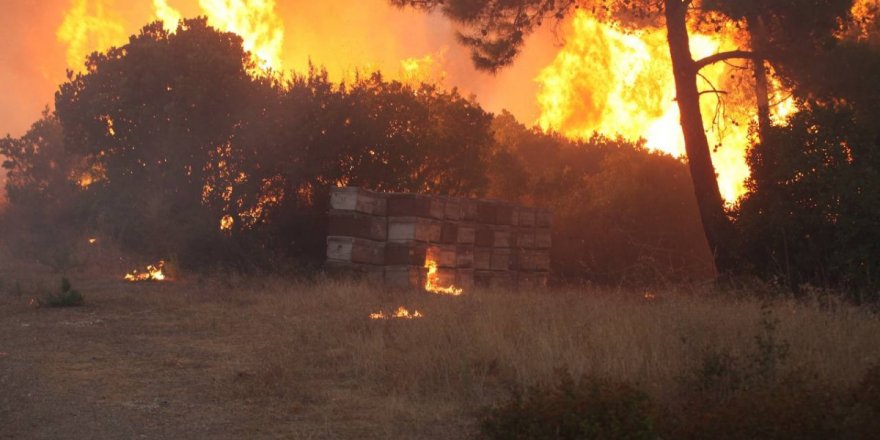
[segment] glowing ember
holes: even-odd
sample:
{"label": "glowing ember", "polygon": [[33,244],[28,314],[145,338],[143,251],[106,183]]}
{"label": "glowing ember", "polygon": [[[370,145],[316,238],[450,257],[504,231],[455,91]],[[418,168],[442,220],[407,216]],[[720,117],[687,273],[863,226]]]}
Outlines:
{"label": "glowing ember", "polygon": [[231,230],[234,224],[234,220],[233,217],[227,214],[222,217],[220,221],[220,229],[223,231],[227,231]]}
{"label": "glowing ember", "polygon": [[94,178],[89,173],[85,173],[80,176],[80,177],[77,182],[77,183],[80,187],[84,189],[89,187],[90,186],[94,183]]}
{"label": "glowing ember", "polygon": [[417,309],[411,312],[403,306],[399,306],[392,314],[386,314],[381,311],[369,314],[370,319],[375,320],[400,319],[407,319],[409,320],[418,318],[422,318],[423,316]]}
{"label": "glowing ember", "polygon": [[453,285],[442,287],[441,283],[438,265],[436,261],[429,255],[426,259],[425,266],[428,270],[425,286],[425,290],[432,293],[456,296],[463,294],[463,289],[457,288]]}
{"label": "glowing ember", "polygon": [[124,280],[131,282],[150,281],[164,281],[168,279],[163,272],[164,265],[164,261],[160,261],[155,265],[148,265],[146,268],[146,272],[139,272],[138,270],[134,270],[124,276]]}
{"label": "glowing ember", "polygon": [[89,238],[88,241],[89,244],[95,244],[97,242],[97,238]]}

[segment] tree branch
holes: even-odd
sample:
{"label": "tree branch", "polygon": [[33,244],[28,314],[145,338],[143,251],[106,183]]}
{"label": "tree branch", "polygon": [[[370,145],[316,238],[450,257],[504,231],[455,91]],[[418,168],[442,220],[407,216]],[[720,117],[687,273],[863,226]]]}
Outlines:
{"label": "tree branch", "polygon": [[694,62],[694,68],[697,72],[702,69],[702,68],[715,63],[732,59],[738,59],[761,60],[765,59],[762,55],[756,52],[740,50],[734,50],[732,51],[722,52],[711,55]]}

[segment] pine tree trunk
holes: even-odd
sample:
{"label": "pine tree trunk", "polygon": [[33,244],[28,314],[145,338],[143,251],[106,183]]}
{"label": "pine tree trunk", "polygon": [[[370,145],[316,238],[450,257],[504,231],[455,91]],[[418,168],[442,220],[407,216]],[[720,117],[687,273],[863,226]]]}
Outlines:
{"label": "pine tree trunk", "polygon": [[[764,60],[753,60],[755,83],[755,89],[758,112],[758,131],[759,139],[762,144],[765,141],[768,131],[771,126],[769,99],[769,89],[767,76],[767,72]],[[747,21],[751,42],[752,50],[756,52],[762,52],[766,44],[766,35],[763,23],[761,19],[757,17],[750,17]]]}
{"label": "pine tree trunk", "polygon": [[689,46],[689,38],[686,21],[688,3],[681,0],[665,0],[665,9],[667,34],[674,74],[676,93],[690,171],[705,235],[713,253],[717,271],[724,276],[736,270],[735,236],[733,227],[725,212],[710,154],[710,148],[704,128],[700,106],[700,97],[697,85],[697,71]]}

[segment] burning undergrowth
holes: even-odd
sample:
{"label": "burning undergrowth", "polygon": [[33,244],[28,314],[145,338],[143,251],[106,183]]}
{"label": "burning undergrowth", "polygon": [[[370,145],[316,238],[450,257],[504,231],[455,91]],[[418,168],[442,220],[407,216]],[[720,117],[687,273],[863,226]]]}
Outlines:
{"label": "burning undergrowth", "polygon": [[165,260],[161,260],[154,265],[147,265],[144,271],[142,271],[135,269],[130,272],[125,274],[123,278],[125,281],[132,282],[154,281],[158,282],[163,281],[170,281],[171,279],[167,277],[164,272],[165,266]]}
{"label": "burning undergrowth", "polygon": [[380,310],[380,311],[370,314],[369,317],[372,320],[406,319],[407,320],[422,318],[424,315],[420,311],[415,309],[411,312],[406,307],[400,306],[391,313],[387,314]]}

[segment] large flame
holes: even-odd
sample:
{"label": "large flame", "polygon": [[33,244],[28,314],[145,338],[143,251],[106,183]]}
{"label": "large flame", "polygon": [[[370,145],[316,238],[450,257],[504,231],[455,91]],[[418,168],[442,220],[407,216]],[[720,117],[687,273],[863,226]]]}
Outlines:
{"label": "large flame", "polygon": [[236,34],[242,37],[244,49],[252,53],[259,62],[259,68],[264,71],[272,70],[280,71],[282,67],[282,50],[284,38],[284,24],[275,12],[275,0],[199,0],[199,5],[207,16],[210,24],[216,27]]}
{"label": "large flame", "polygon": [[179,23],[182,19],[182,14],[167,3],[167,0],[153,0],[154,14],[154,18],[163,22],[163,26],[165,30],[171,33],[176,31]]}
{"label": "large flame", "polygon": [[86,56],[96,50],[103,50],[125,40],[127,35],[121,18],[113,13],[114,8],[111,0],[74,0],[72,4],[56,34],[57,38],[67,46],[66,54],[68,67],[82,66]]}
{"label": "large flame", "polygon": [[[664,152],[682,158],[685,152],[665,31],[658,29],[627,33],[598,21],[580,9],[573,17],[565,46],[560,50],[552,64],[543,69],[537,79],[541,86],[537,101],[542,111],[537,123],[542,129],[557,131],[571,138],[586,138],[597,132],[611,136],[620,135],[630,139],[644,138],[648,149]],[[744,182],[750,173],[745,158],[749,143],[748,122],[731,123],[719,114],[719,100],[724,96],[708,92],[702,99],[701,105],[711,145],[719,145],[712,154],[722,196],[731,203],[745,192]],[[701,58],[717,52],[738,47],[734,29],[730,28],[713,35],[692,34],[691,49],[695,58]],[[728,65],[719,63],[702,69],[700,83],[701,90],[708,91],[724,86],[730,74]],[[773,110],[776,119],[792,110],[792,100],[779,99]]]}
{"label": "large flame", "polygon": [[[265,72],[273,71],[280,72],[282,67],[282,51],[284,39],[284,23],[275,12],[275,0],[199,0],[199,5],[206,16],[210,25],[222,30],[234,33],[242,37],[244,49],[253,55],[258,64],[258,71]],[[165,29],[170,32],[174,32],[182,16],[180,12],[170,6],[167,0],[153,0],[155,17],[163,22]]]}
{"label": "large flame", "polygon": [[[118,0],[60,0],[70,5],[56,34],[66,48],[67,68],[79,69],[88,53],[124,43],[126,36],[149,19],[161,19],[171,33],[182,16],[205,15],[212,26],[241,35],[245,48],[254,54],[258,65],[255,73],[293,68],[302,71],[311,62],[328,68],[333,77],[342,79],[352,72],[382,69],[388,76],[408,81],[443,81],[468,93],[475,93],[490,111],[511,110],[522,120],[536,120],[541,129],[555,130],[575,139],[591,135],[594,131],[633,138],[644,137],[648,148],[683,157],[684,151],[664,30],[657,29],[628,34],[593,19],[587,11],[579,10],[569,19],[565,46],[558,50],[551,32],[538,32],[528,43],[516,64],[496,77],[474,73],[466,50],[452,40],[453,31],[443,17],[393,9],[385,2],[310,2],[306,0],[145,0],[126,2],[123,9]],[[744,159],[750,120],[741,117],[737,124],[713,124],[718,100],[711,93],[702,99],[712,145],[723,145],[712,154],[723,196],[731,202],[744,192],[743,180],[750,174]],[[692,49],[697,57],[736,47],[733,28],[719,33],[692,36]],[[706,81],[722,87],[730,70],[722,63],[703,70],[707,80],[701,82],[701,89],[709,89]],[[774,121],[795,109],[786,94],[773,93],[772,102],[783,103],[773,109]],[[853,10],[856,16],[873,19],[877,0],[856,0]],[[537,84],[526,84],[527,79],[537,76]]]}

